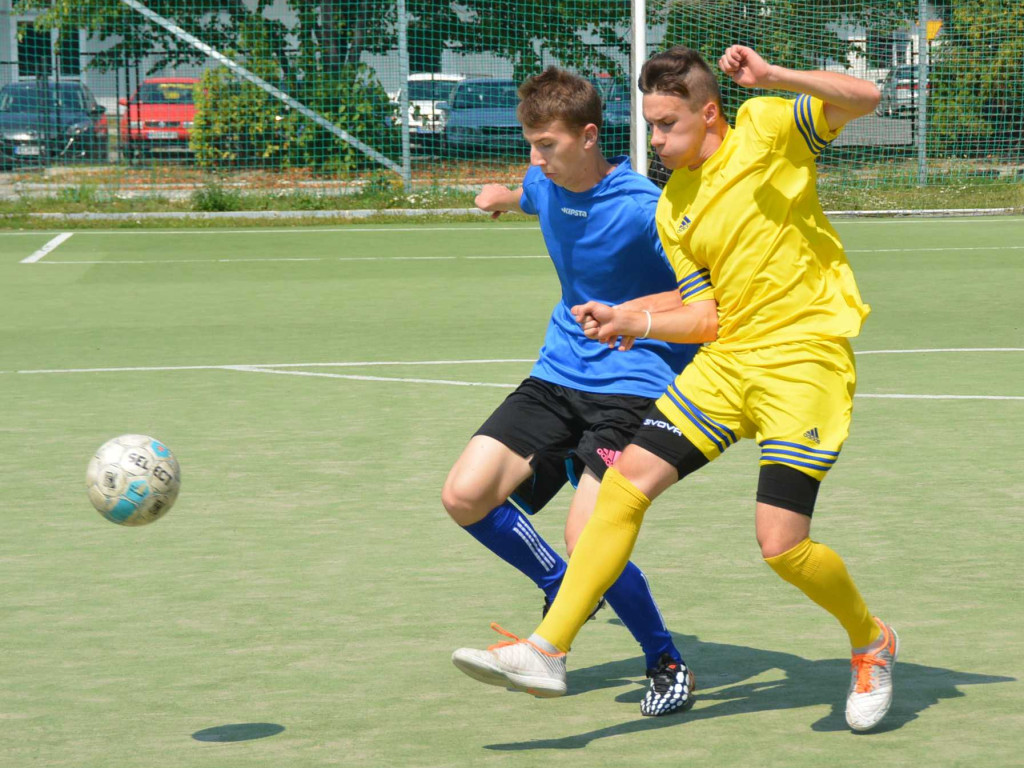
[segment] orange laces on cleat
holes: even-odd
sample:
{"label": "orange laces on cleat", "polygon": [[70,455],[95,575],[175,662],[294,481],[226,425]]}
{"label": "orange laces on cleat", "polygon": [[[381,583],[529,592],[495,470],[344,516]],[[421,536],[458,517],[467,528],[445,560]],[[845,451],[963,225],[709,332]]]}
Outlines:
{"label": "orange laces on cleat", "polygon": [[494,644],[488,647],[489,651],[499,648],[529,641],[521,638],[506,630],[493,621],[490,625],[491,629],[511,639],[506,641],[502,641]]}
{"label": "orange laces on cleat", "polygon": [[493,621],[490,626],[493,630],[511,639],[499,642],[487,647],[489,652],[500,648],[518,644],[526,644],[538,652],[545,656],[556,658],[564,656],[564,653],[551,653],[539,647],[528,639],[519,637],[506,630]]}
{"label": "orange laces on cleat", "polygon": [[855,693],[866,693],[872,691],[874,688],[871,677],[871,670],[873,666],[879,666],[884,667],[888,665],[888,662],[876,656],[874,651],[870,653],[854,654],[851,660],[851,667],[857,672],[857,680],[855,688]]}

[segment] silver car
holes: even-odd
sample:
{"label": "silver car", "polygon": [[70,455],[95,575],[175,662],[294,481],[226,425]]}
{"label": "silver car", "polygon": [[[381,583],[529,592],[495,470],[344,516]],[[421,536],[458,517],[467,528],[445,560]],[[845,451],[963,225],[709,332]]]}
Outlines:
{"label": "silver car", "polygon": [[900,65],[891,70],[882,85],[880,102],[876,110],[876,115],[890,117],[909,117],[916,113],[918,92],[918,68],[914,65]]}

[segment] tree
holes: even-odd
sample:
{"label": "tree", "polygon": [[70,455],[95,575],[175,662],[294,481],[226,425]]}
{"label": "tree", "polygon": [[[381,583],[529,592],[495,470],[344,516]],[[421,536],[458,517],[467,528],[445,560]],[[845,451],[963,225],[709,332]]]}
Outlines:
{"label": "tree", "polygon": [[548,0],[461,0],[452,6],[455,12],[446,27],[449,49],[463,53],[491,53],[512,63],[514,79],[521,80],[541,70],[546,58],[553,58],[563,66],[588,74],[607,72],[614,75],[622,74],[628,60],[630,11],[630,0],[583,0],[555,2]]}
{"label": "tree", "polygon": [[[916,14],[917,0],[880,0],[857,2],[845,0],[715,0],[698,2],[681,0],[667,4],[662,19],[667,25],[665,45],[684,44],[699,50],[713,67],[728,45],[739,43],[754,48],[770,63],[798,69],[819,69],[829,66],[847,66],[849,55],[854,52],[854,43],[840,38],[840,28],[860,28],[877,32],[890,32],[906,24]],[[739,105],[753,93],[721,77],[723,104],[728,114],[734,114]]]}
{"label": "tree", "polygon": [[[358,59],[363,51],[383,51],[390,43],[388,28],[381,20],[394,3],[387,0],[287,0],[291,25],[266,14],[274,0],[146,0],[148,8],[280,88],[349,133],[394,154],[397,141],[387,97],[376,78]],[[342,171],[367,164],[364,157],[325,129],[297,116],[252,83],[241,81],[224,69],[205,71],[191,141],[199,163],[211,166],[284,167],[292,163]],[[112,41],[90,64],[101,72],[148,61],[148,74],[183,65],[201,66],[210,63],[203,52],[116,0],[21,0],[19,10],[42,10],[37,25],[64,30],[87,29],[94,37]]]}
{"label": "tree", "polygon": [[1024,70],[1024,6],[1016,0],[948,0],[940,4],[944,23],[940,36],[931,51],[929,102],[929,140],[934,148],[946,153],[975,156],[993,154],[1019,158],[1024,154]]}
{"label": "tree", "polygon": [[[274,0],[145,0],[146,7],[218,50],[231,49],[244,55],[248,53],[241,38],[246,35],[269,41],[269,54],[286,75],[297,67],[331,73],[357,62],[362,51],[383,52],[390,43],[390,33],[379,23],[393,7],[393,0],[287,0],[286,5],[294,20],[291,25],[267,15]],[[34,10],[43,11],[36,24],[50,28],[87,30],[98,39],[116,41],[95,57],[90,66],[101,71],[119,68],[126,61],[144,56],[151,57],[150,72],[185,64],[200,65],[206,60],[204,54],[117,0],[20,0],[17,7],[20,12]],[[297,39],[298,46],[290,45],[289,39]]]}

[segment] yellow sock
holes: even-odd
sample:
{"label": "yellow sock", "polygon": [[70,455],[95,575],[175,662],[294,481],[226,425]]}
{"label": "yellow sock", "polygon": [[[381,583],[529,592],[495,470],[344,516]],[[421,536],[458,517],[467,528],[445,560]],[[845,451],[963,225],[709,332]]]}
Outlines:
{"label": "yellow sock", "polygon": [[573,640],[602,595],[616,580],[627,564],[650,500],[615,469],[610,467],[604,475],[591,519],[587,523],[575,547],[556,599],[535,633],[566,653]]}
{"label": "yellow sock", "polygon": [[851,646],[857,648],[869,645],[879,636],[880,631],[839,555],[827,546],[807,538],[789,550],[777,556],[765,559],[769,566],[785,580],[801,589],[810,599],[835,616],[849,634]]}

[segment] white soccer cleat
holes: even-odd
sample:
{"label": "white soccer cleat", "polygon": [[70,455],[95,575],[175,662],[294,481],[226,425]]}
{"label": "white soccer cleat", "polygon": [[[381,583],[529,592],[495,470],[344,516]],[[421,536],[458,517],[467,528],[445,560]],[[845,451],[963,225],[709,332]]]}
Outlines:
{"label": "white soccer cleat", "polygon": [[859,654],[854,654],[851,661],[852,676],[846,709],[847,724],[855,731],[867,731],[876,726],[889,711],[893,695],[893,679],[894,667],[899,651],[899,640],[895,631],[876,617],[877,622],[882,632],[882,643],[877,649]]}
{"label": "white soccer cleat", "polygon": [[453,653],[452,660],[455,666],[469,676],[483,683],[526,692],[541,698],[559,697],[566,693],[566,653],[551,654],[541,649],[526,639],[521,639],[492,622],[491,628],[512,639],[491,646],[486,650],[460,648]]}

